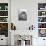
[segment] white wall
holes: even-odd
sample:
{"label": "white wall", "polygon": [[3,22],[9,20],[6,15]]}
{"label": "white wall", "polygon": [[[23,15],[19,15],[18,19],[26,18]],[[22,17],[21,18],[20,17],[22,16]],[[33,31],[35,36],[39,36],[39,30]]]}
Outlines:
{"label": "white wall", "polygon": [[[19,30],[23,30],[23,33],[25,31],[26,34],[26,31],[25,30],[27,30],[29,27],[30,26],[33,24],[35,26],[35,32],[36,32],[36,35],[35,36],[37,36],[37,9],[38,9],[37,0],[34,0],[34,1],[33,0],[11,0],[11,19],[12,21],[11,22],[13,22],[16,26],[17,30],[16,30],[17,32],[21,32]],[[19,9],[26,9],[27,10],[27,16],[28,18],[27,18],[27,21],[18,21],[18,11]],[[34,42],[33,44],[36,43]],[[35,34],[33,33],[33,34]],[[34,40],[33,41],[34,41]],[[37,44],[37,43],[36,44]]]}
{"label": "white wall", "polygon": [[[18,30],[19,33],[19,30],[27,30],[29,26],[33,24],[35,26],[35,30],[36,34],[33,36],[37,36],[36,35],[38,36],[38,30],[37,31],[38,23],[38,17],[37,19],[38,15],[38,3],[45,3],[46,1],[46,0],[11,0],[11,22],[13,22],[16,26],[17,30],[16,31]],[[26,9],[27,11],[27,18],[28,16],[27,21],[18,21],[18,10],[21,9]],[[36,38],[38,37],[34,38],[33,39],[33,46],[38,46],[38,43],[43,43],[42,39],[41,41],[42,38]],[[33,32],[33,34],[34,34],[34,33]],[[36,41],[36,39],[37,39],[37,40]],[[39,44],[39,46],[40,46],[40,45]]]}
{"label": "white wall", "polygon": [[[37,18],[38,12],[38,10],[37,12],[38,8],[38,3],[41,3],[39,2],[44,3],[46,2],[46,0],[11,0],[11,22],[13,22],[16,26],[17,30],[25,30],[29,28],[30,25],[31,27],[32,23],[35,27],[36,30],[38,26],[37,24],[38,20]],[[27,11],[27,21],[19,21],[18,18],[18,10],[21,9],[26,9]]]}
{"label": "white wall", "polygon": [[[12,9],[11,13],[12,17],[10,18],[13,20],[11,21],[15,23],[17,30],[25,30],[29,28],[29,26],[33,25],[31,24],[35,25],[36,28],[37,18],[37,1],[36,3],[31,0],[12,0],[11,5],[11,11]],[[27,11],[27,21],[19,21],[18,18],[18,10],[21,9],[26,9]],[[32,4],[32,2],[33,2],[33,3]]]}

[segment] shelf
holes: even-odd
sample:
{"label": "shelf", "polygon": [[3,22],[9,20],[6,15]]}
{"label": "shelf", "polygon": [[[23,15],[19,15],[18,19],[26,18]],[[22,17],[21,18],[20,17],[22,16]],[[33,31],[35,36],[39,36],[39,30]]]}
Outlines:
{"label": "shelf", "polygon": [[9,23],[7,22],[0,22],[1,23]]}
{"label": "shelf", "polygon": [[42,38],[42,37],[46,37],[46,33],[45,35],[46,31],[46,3],[38,3],[38,36]]}
{"label": "shelf", "polygon": [[9,17],[7,16],[0,16],[1,17]]}
{"label": "shelf", "polygon": [[40,29],[46,29],[46,28],[37,28]]}
{"label": "shelf", "polygon": [[9,29],[8,25],[9,21],[8,23],[8,3],[0,3],[0,28],[1,32],[0,30],[0,35],[5,35],[5,37],[8,37],[8,27]]}
{"label": "shelf", "polygon": [[42,16],[37,16],[40,17],[46,17],[46,15]]}
{"label": "shelf", "polygon": [[37,10],[40,11],[46,11],[46,10]]}
{"label": "shelf", "polygon": [[46,23],[46,22],[37,22],[40,23]]}
{"label": "shelf", "polygon": [[0,10],[1,11],[9,11],[7,10]]}

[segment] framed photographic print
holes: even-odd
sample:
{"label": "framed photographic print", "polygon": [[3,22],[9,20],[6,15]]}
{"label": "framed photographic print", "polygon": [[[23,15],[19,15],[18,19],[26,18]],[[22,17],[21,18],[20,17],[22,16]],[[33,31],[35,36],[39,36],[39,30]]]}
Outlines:
{"label": "framed photographic print", "polygon": [[18,20],[21,21],[26,21],[27,19],[27,12],[26,11],[22,9],[22,10],[19,11],[18,16]]}

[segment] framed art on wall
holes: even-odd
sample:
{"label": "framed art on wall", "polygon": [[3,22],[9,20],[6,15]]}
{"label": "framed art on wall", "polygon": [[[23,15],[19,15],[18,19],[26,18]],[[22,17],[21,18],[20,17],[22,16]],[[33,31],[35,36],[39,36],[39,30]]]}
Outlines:
{"label": "framed art on wall", "polygon": [[27,14],[25,10],[21,9],[20,8],[18,15],[18,20],[21,21],[26,21],[27,19]]}

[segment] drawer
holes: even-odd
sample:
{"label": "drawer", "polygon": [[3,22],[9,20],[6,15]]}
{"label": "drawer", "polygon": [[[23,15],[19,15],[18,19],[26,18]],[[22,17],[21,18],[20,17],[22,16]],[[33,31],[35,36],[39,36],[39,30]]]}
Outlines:
{"label": "drawer", "polygon": [[8,40],[5,36],[4,39],[2,36],[0,39],[0,45],[7,45],[8,44]]}

